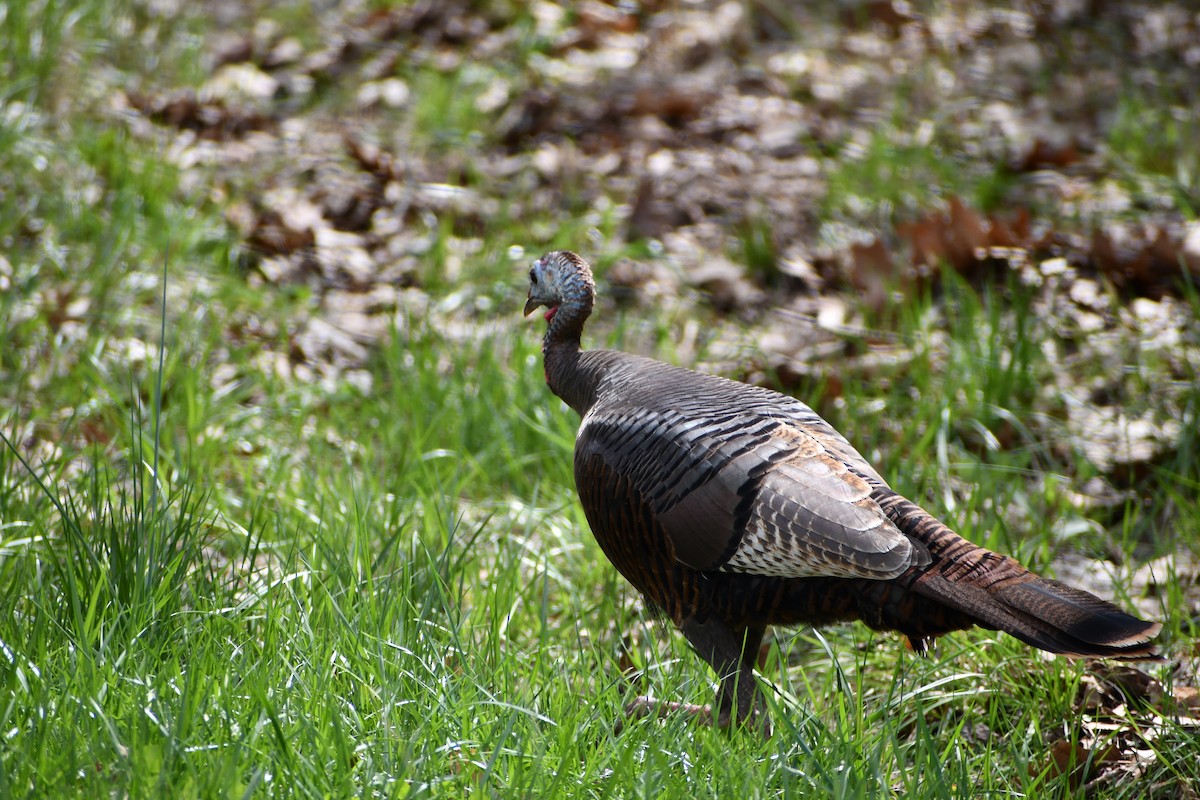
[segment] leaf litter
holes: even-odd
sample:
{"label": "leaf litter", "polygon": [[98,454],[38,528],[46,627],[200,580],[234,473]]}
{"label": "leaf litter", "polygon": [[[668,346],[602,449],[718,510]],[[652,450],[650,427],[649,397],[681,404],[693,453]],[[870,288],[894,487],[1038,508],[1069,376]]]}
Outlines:
{"label": "leaf litter", "polygon": [[[949,269],[976,285],[1001,285],[1009,274],[1036,290],[1033,309],[1054,335],[1045,343],[1056,365],[1041,402],[1057,411],[1036,433],[1057,446],[1084,453],[1100,474],[1081,489],[1081,504],[1117,497],[1170,457],[1194,425],[1200,338],[1189,290],[1200,273],[1200,227],[1181,172],[1140,178],[1115,140],[1125,87],[1161,97],[1182,130],[1197,130],[1200,17],[1185,2],[1086,5],[1062,0],[1001,9],[977,2],[930,9],[894,0],[865,3],[837,14],[768,3],[735,2],[531,4],[526,14],[497,5],[444,0],[387,8],[352,2],[317,10],[326,41],[306,43],[248,7],[212,2],[224,24],[203,46],[210,74],[199,88],[144,84],[114,91],[112,103],[136,136],[166,138],[166,154],[224,210],[250,285],[270,293],[306,286],[309,300],[283,337],[252,315],[229,313],[230,336],[262,342],[261,367],[300,382],[350,380],[369,393],[369,355],[396,327],[426,321],[449,338],[485,339],[519,302],[493,284],[510,285],[518,262],[581,217],[593,221],[591,238],[569,243],[603,263],[611,302],[653,305],[702,325],[685,326],[676,353],[707,370],[786,387],[817,380],[836,399],[840,382],[888,375],[939,340],[901,343],[869,324],[910,292],[937,291]],[[1134,779],[1156,724],[1108,689],[1112,681],[1090,671],[1084,707],[1121,720],[1120,734],[1085,723],[1086,738],[1051,745],[1053,767],[1086,785],[1117,772]],[[1196,669],[1194,655],[1171,688],[1139,696],[1164,719],[1194,730]],[[70,339],[87,286],[41,295],[24,308]],[[434,92],[419,71],[438,74],[451,86],[453,131],[422,128]],[[984,203],[964,191],[992,175],[1002,187],[999,202]],[[525,242],[495,242],[503,220],[528,220]],[[84,425],[87,441],[107,442],[109,432]],[[12,268],[0,257],[0,282],[11,283]]]}

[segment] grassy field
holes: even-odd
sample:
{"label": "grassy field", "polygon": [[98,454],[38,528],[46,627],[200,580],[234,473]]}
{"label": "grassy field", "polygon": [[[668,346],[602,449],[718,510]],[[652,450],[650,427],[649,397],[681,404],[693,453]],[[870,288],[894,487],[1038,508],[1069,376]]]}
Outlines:
{"label": "grassy field", "polygon": [[[950,270],[880,307],[854,310],[859,328],[813,371],[790,379],[754,347],[765,318],[709,303],[710,287],[685,284],[671,302],[629,299],[628,265],[670,263],[656,237],[626,235],[624,199],[595,188],[594,171],[521,167],[509,193],[488,194],[490,163],[517,152],[485,96],[498,74],[516,95],[527,73],[555,52],[542,31],[548,12],[485,3],[490,24],[515,31],[492,63],[445,65],[458,34],[442,32],[437,58],[400,58],[379,73],[401,79],[411,100],[362,110],[359,83],[316,68],[304,94],[274,93],[271,148],[231,133],[253,156],[203,158],[207,128],[181,146],[166,112],[139,113],[135,95],[205,83],[219,34],[265,21],[313,52],[332,33],[307,4],[266,4],[225,23],[221,4],[165,8],[122,0],[0,4],[0,460],[0,796],[27,797],[981,797],[1195,797],[1200,780],[1197,685],[1195,559],[1200,549],[1199,405],[1195,324],[1164,344],[1134,324],[1098,332],[1047,307],[1046,287],[1013,270],[984,280]],[[543,386],[539,321],[520,320],[528,259],[558,245],[595,258],[605,294],[589,341],[711,366],[739,354],[747,372],[790,387],[846,433],[900,491],[921,501],[963,534],[1046,573],[1064,555],[1113,568],[1113,583],[1093,589],[1163,620],[1166,664],[1143,667],[1155,686],[1037,652],[985,630],[947,637],[928,660],[861,626],[777,632],[764,665],[776,730],[772,740],[695,728],[678,719],[632,721],[615,734],[626,698],[638,692],[707,703],[715,681],[677,635],[651,619],[597,549],[575,497],[570,458],[576,420]],[[288,145],[358,113],[371,129],[403,130],[426,186],[461,185],[447,208],[398,216],[413,235],[371,337],[318,337],[325,314],[359,290],[344,270],[327,281],[322,259],[279,281],[266,235],[270,192],[319,180],[320,171]],[[926,144],[888,145],[906,126],[885,118],[872,135],[834,148],[811,224],[826,239],[849,224],[892,226],[880,208],[901,212],[958,192],[989,212],[1019,198],[1054,225],[1108,220],[1091,205],[1050,211],[1040,183],[1023,183],[943,129]],[[1200,145],[1195,118],[1170,114],[1179,100],[1128,88],[1108,135],[1109,183],[1137,196],[1111,218],[1165,217],[1195,223]],[[1155,418],[1169,442],[1150,456],[1113,465],[1088,454],[1071,403],[1112,381],[1131,418]],[[748,222],[727,254],[770,303],[785,306],[770,223]],[[1194,322],[1200,302],[1185,268],[1162,302]],[[1099,277],[1112,319],[1136,319],[1134,297]],[[392,269],[382,247],[370,250],[372,275]],[[1084,502],[1077,491],[1100,482],[1105,502]],[[247,208],[259,218],[250,235],[238,221]],[[288,134],[284,120],[306,120],[306,134]],[[1159,571],[1149,583],[1137,570],[1153,559]],[[958,158],[953,169],[923,147]]]}

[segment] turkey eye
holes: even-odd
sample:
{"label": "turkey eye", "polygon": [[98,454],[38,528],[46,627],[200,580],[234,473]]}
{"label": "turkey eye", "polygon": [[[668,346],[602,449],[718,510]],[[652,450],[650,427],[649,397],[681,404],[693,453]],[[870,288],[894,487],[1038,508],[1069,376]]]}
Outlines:
{"label": "turkey eye", "polygon": [[533,268],[531,268],[529,274],[530,279],[531,283],[536,284],[538,283],[538,280],[536,272]]}

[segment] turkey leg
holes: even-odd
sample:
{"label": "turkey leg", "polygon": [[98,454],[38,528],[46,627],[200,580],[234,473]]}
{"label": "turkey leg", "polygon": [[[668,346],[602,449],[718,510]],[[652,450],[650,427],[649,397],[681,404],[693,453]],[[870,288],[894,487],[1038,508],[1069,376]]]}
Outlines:
{"label": "turkey leg", "polygon": [[[714,617],[702,622],[689,617],[680,628],[694,649],[716,672],[718,679],[715,726],[729,730],[735,718],[734,709],[736,704],[736,721],[740,725],[755,719],[765,735],[770,736],[770,725],[763,698],[753,671],[765,632],[765,626],[755,626],[737,629]],[[690,714],[701,724],[714,724],[713,706],[664,701],[640,695],[627,705],[626,713],[632,716],[648,716],[652,714],[662,717],[678,712]]]}

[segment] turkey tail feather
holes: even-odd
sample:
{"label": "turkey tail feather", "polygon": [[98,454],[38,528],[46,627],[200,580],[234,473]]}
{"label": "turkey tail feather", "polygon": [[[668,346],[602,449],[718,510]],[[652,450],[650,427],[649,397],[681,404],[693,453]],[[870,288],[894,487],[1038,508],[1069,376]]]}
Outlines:
{"label": "turkey tail feather", "polygon": [[911,590],[973,617],[983,627],[1004,631],[1033,646],[1067,656],[1143,660],[1160,659],[1151,641],[1159,632],[1161,624],[1144,621],[1091,594],[1039,576],[1022,567],[1017,561],[969,543],[915,504],[880,487],[874,497],[897,527],[929,549],[933,562],[926,567],[914,568],[902,581],[911,581]]}

